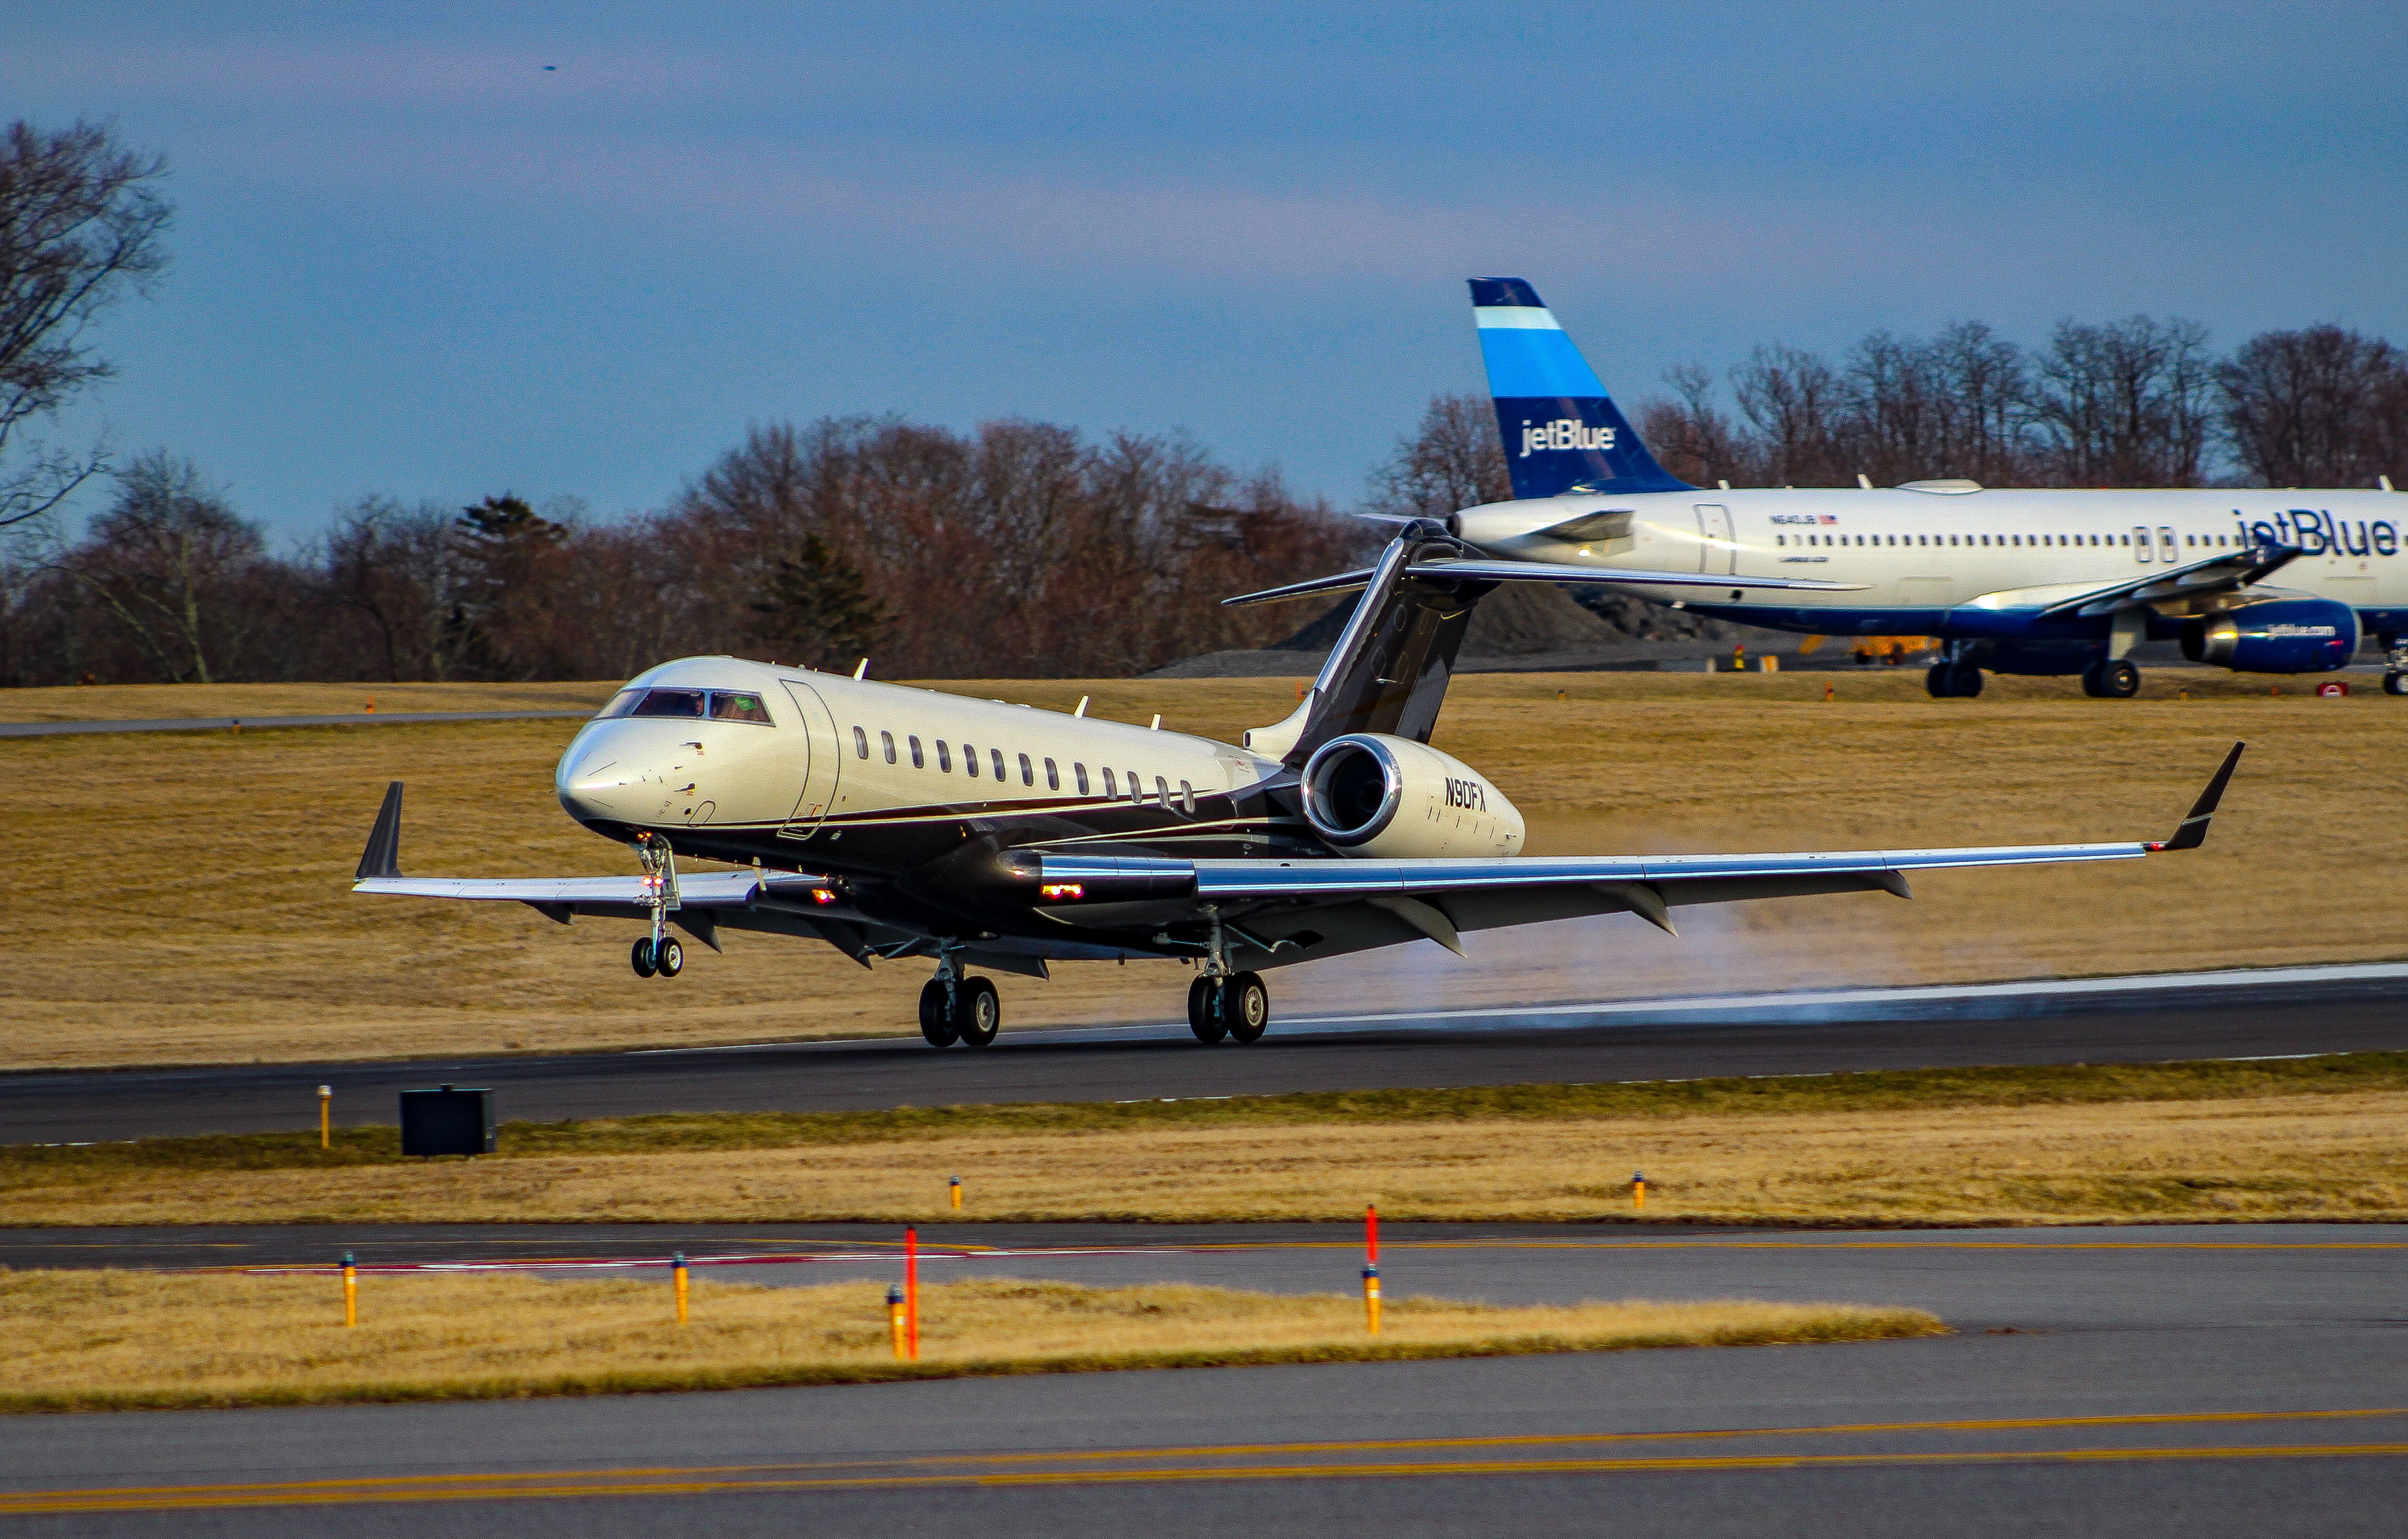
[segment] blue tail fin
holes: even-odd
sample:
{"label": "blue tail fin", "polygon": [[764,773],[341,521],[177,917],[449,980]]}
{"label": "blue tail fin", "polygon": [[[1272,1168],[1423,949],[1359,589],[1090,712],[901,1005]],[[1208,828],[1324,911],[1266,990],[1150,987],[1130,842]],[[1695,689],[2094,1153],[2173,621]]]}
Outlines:
{"label": "blue tail fin", "polygon": [[1541,498],[1579,492],[1619,493],[1694,490],[1663,470],[1611,400],[1600,381],[1527,282],[1512,278],[1470,278],[1478,334],[1516,499]]}

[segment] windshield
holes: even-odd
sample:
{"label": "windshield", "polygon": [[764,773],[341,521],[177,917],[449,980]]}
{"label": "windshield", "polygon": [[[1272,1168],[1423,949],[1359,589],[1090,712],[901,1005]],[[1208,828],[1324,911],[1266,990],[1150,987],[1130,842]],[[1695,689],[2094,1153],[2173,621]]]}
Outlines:
{"label": "windshield", "polygon": [[597,715],[595,720],[633,717],[673,718],[699,718],[775,725],[762,695],[754,691],[689,689],[630,689],[622,691]]}

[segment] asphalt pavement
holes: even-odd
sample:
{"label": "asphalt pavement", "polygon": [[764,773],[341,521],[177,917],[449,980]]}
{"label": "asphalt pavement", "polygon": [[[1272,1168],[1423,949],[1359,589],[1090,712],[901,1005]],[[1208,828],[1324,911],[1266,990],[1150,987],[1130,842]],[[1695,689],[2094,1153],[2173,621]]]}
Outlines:
{"label": "asphalt pavement", "polygon": [[501,1119],[551,1120],[676,1111],[823,1111],[939,1104],[1129,1100],[1326,1090],[1683,1078],[1993,1064],[2136,1062],[2408,1048],[2408,965],[2379,964],[2021,984],[1880,990],[1281,1020],[1254,1046],[1200,1046],[1181,1024],[1011,1032],[988,1049],[930,1049],[917,1036],[664,1051],[344,1063],[304,1063],[0,1075],[0,1143],[64,1143],[202,1133],[303,1130],[316,1126],[319,1084],[333,1087],[335,1118],[344,1125],[393,1125],[398,1090],[446,1084],[494,1088]]}
{"label": "asphalt pavement", "polygon": [[[425,1534],[1202,1534],[1238,1532],[1396,1536],[1538,1532],[1652,1535],[2392,1534],[2408,1501],[2408,1226],[2289,1226],[1917,1233],[1683,1232],[1638,1235],[1471,1226],[1399,1226],[1382,1247],[1387,1291],[1513,1301],[1627,1296],[1830,1298],[1931,1308],[1956,1329],[1946,1339],[1841,1346],[1655,1350],[1466,1361],[1125,1373],[612,1398],[13,1418],[0,1446],[0,1512],[57,1533]],[[931,1261],[930,1276],[1007,1272],[1102,1283],[1172,1277],[1264,1288],[1352,1290],[1354,1234],[1344,1226],[1280,1226],[1280,1233],[1100,1225],[951,1228],[931,1237],[1010,1250]],[[851,1261],[875,1236],[782,1225],[777,1244],[824,1259],[704,1269],[694,1307],[707,1317],[712,1278],[814,1281],[894,1271],[892,1253]],[[580,1225],[467,1250],[486,1261],[574,1241]],[[642,1237],[693,1246],[710,1237],[667,1226]],[[448,1240],[421,1233],[418,1259],[438,1259]]]}

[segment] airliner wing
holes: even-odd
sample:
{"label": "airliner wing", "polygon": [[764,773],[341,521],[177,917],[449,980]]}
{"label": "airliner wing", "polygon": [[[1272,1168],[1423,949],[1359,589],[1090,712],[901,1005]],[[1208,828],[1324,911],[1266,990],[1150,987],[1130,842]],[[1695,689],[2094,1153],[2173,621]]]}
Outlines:
{"label": "airliner wing", "polygon": [[[638,906],[651,896],[644,876],[461,878],[393,876],[365,876],[356,880],[353,891],[369,894],[446,899],[520,902],[537,905],[565,905],[582,912]],[[748,905],[765,890],[763,878],[752,871],[681,874],[677,881],[678,899],[684,906],[719,907]],[[781,876],[778,881],[810,885],[819,878]]]}
{"label": "airliner wing", "polygon": [[[1630,584],[1727,590],[1838,591],[1858,591],[1866,585],[1806,579],[1763,577],[1568,565],[1505,560],[1448,559],[1414,563],[1403,569],[1406,576],[1427,580],[1466,580],[1482,581],[1529,580],[1583,584]],[[1222,600],[1226,607],[1360,590],[1369,586],[1374,569],[1361,569]]]}
{"label": "airliner wing", "polygon": [[2231,551],[2179,567],[2158,571],[2050,602],[2039,610],[2042,617],[2100,617],[2131,606],[2175,597],[2243,587],[2259,581],[2300,554],[2300,548],[2266,545]]}
{"label": "airliner wing", "polygon": [[1678,856],[1281,861],[1262,860],[1175,861],[1049,853],[1041,857],[1041,883],[1077,894],[1047,911],[1068,923],[1124,924],[1175,903],[1218,914],[1250,946],[1247,965],[1268,966],[1425,936],[1458,950],[1457,932],[1628,910],[1670,932],[1670,909],[1684,905],[1880,890],[1909,897],[1909,872],[2137,859],[2155,852],[2199,848],[2243,749],[2236,744],[2172,837],[2159,841],[1865,851]]}

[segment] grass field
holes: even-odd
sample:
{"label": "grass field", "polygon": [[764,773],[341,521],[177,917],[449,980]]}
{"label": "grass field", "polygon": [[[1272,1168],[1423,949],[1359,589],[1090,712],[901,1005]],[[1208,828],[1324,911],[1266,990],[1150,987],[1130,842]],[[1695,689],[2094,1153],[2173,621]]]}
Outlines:
{"label": "grass field", "polygon": [[[1274,1016],[1660,995],[1683,991],[2057,976],[2398,957],[2404,949],[2389,910],[2408,840],[2396,790],[2408,709],[2374,692],[2331,702],[2228,675],[2159,675],[2137,702],[2086,701],[2066,680],[2005,680],[1980,701],[1930,701],[1911,671],[1837,676],[1838,702],[1821,700],[1826,675],[1473,676],[1454,687],[1438,744],[1483,767],[1528,815],[1534,853],[1891,847],[2163,836],[2232,739],[2253,742],[2206,850],[2112,867],[1919,876],[1913,905],[1876,893],[1685,910],[1677,941],[1626,915],[1470,936],[1468,962],[1426,943],[1273,974]],[[630,926],[590,920],[564,929],[525,909],[350,897],[347,881],[386,779],[409,781],[404,869],[425,875],[631,872],[627,854],[569,824],[551,795],[551,766],[576,723],[543,721],[0,741],[0,847],[37,900],[19,905],[0,1067],[28,1067],[534,1051],[910,1031],[924,962],[860,970],[824,946],[737,934],[723,958],[693,949],[682,979],[639,984],[624,965]],[[1097,714],[1225,736],[1287,713],[1295,680],[989,681],[943,687],[1065,707],[1088,693]],[[1178,1019],[1187,973],[1168,965],[1060,965],[1052,982],[1003,977],[1007,1026]],[[198,716],[234,710],[232,687],[7,691],[0,704],[24,713],[164,715],[163,689]],[[380,708],[598,701],[608,685],[430,687],[423,701],[377,686]],[[316,685],[239,709],[323,709]]]}
{"label": "grass field", "polygon": [[[0,1224],[31,1225],[264,1222],[1131,1220],[1194,1221],[1349,1219],[1372,1200],[1393,1219],[1616,1221],[1635,1219],[1631,1174],[1646,1172],[1648,1221],[1846,1226],[2408,1219],[2408,1054],[2363,1054],[2280,1062],[1967,1070],[1721,1081],[1255,1097],[1204,1103],[981,1107],[810,1116],[690,1116],[506,1128],[497,1158],[405,1161],[391,1130],[350,1130],[329,1154],[302,1135],[222,1136],[95,1147],[0,1148]],[[965,1176],[964,1212],[947,1207],[947,1177]]]}
{"label": "grass field", "polygon": [[1386,1306],[1379,1337],[1366,1334],[1360,1301],[1338,1295],[1287,1297],[1178,1285],[1104,1290],[1044,1281],[967,1281],[924,1289],[920,1361],[894,1359],[882,1285],[865,1282],[792,1289],[695,1280],[687,1325],[675,1324],[667,1287],[649,1280],[549,1281],[523,1275],[365,1275],[358,1327],[343,1326],[338,1281],[330,1276],[0,1270],[0,1307],[10,1322],[9,1374],[0,1389],[0,1412],[489,1398],[1139,1368],[1494,1355],[1663,1347],[1857,1341],[1944,1333],[1923,1311],[1823,1304],[1616,1302],[1517,1308],[1403,1298]]}

